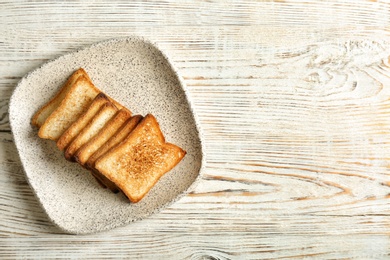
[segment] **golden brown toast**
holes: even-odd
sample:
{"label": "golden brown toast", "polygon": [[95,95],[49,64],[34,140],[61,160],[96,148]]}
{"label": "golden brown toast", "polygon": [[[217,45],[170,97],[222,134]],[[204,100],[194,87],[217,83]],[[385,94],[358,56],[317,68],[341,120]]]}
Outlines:
{"label": "golden brown toast", "polygon": [[76,161],[80,164],[84,166],[84,165],[92,154],[93,154],[105,143],[112,137],[131,116],[128,110],[120,110],[114,117],[110,119],[102,129],[92,138],[79,149],[74,156]]}
{"label": "golden brown toast", "polygon": [[69,145],[66,149],[64,155],[67,160],[74,161],[74,155],[80,147],[81,147],[95,136],[106,124],[117,112],[118,110],[115,105],[109,102],[102,106],[98,113],[93,117],[87,125],[75,138]]}
{"label": "golden brown toast", "polygon": [[84,165],[85,168],[89,169],[95,178],[103,187],[108,188],[115,193],[120,192],[116,185],[107,178],[97,170],[94,168],[95,160],[125,139],[143,117],[139,115],[136,115],[127,120],[115,134],[106,142],[94,153],[90,156],[88,160]]}
{"label": "golden brown toast", "polygon": [[107,96],[94,86],[84,69],[79,69],[71,75],[56,95],[34,115],[31,122],[35,126],[41,127],[38,132],[39,137],[57,141],[58,148],[64,151],[65,158],[72,161],[76,161],[85,168],[89,169],[101,186],[109,188],[113,192],[121,191],[133,202],[138,202],[144,197],[161,177],[180,162],[186,153],[182,148],[170,143],[166,143],[157,120],[153,115],[149,114],[144,118],[139,115],[131,117],[131,112],[116,101]]}
{"label": "golden brown toast", "polygon": [[53,111],[40,128],[38,134],[40,138],[49,139],[57,141],[62,134],[69,128],[71,124],[77,120],[88,108],[94,99],[100,92],[85,75],[79,77],[65,96],[58,107]]}
{"label": "golden brown toast", "polygon": [[95,161],[104,154],[124,140],[143,118],[141,115],[135,115],[126,121],[120,129],[104,144],[93,154],[91,155],[85,165],[87,169],[93,170],[95,165]]}
{"label": "golden brown toast", "polygon": [[84,129],[91,120],[98,112],[101,108],[102,106],[108,102],[110,102],[107,96],[103,93],[99,93],[95,98],[92,103],[84,113],[65,131],[57,141],[57,146],[60,150],[64,150],[73,140],[80,132],[83,128]]}
{"label": "golden brown toast", "polygon": [[102,174],[115,183],[122,192],[128,197],[131,202],[139,202],[149,191],[161,177],[179,163],[186,153],[184,150],[174,144],[166,143],[157,121],[153,115],[148,114],[129,135],[126,139],[114,148],[99,158],[95,163],[95,168]]}
{"label": "golden brown toast", "polygon": [[80,68],[71,75],[52,99],[36,112],[32,119],[31,124],[37,127],[41,127],[45,121],[54,110],[59,106],[61,102],[72,87],[76,81],[80,76],[85,76],[88,80],[89,78],[87,74],[84,69]]}

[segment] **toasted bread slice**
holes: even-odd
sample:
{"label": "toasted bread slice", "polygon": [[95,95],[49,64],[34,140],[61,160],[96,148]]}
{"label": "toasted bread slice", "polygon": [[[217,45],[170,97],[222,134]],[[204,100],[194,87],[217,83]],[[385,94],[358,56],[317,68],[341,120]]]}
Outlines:
{"label": "toasted bread slice", "polygon": [[148,114],[129,135],[124,141],[98,159],[95,164],[95,168],[102,174],[115,183],[122,192],[134,203],[140,201],[149,191],[161,177],[179,163],[186,153],[184,150],[174,144],[166,143],[158,123],[153,115]]}
{"label": "toasted bread slice", "polygon": [[65,151],[65,157],[67,160],[74,161],[74,155],[80,147],[81,147],[95,136],[105,125],[117,112],[118,110],[115,105],[110,102],[104,104],[97,114],[93,117],[86,127],[82,130],[70,144]]}
{"label": "toasted bread slice", "polygon": [[103,187],[108,188],[115,193],[119,192],[119,190],[115,184],[97,170],[94,167],[95,161],[101,156],[115,146],[125,139],[143,117],[139,115],[136,115],[127,120],[117,132],[105,143],[94,153],[90,156],[88,160],[84,165],[84,167],[90,170],[93,175],[97,180]]}
{"label": "toasted bread slice", "polygon": [[84,113],[65,131],[57,141],[57,146],[60,150],[64,150],[80,132],[83,128],[84,129],[94,116],[96,115],[103,105],[110,101],[104,93],[99,93],[95,98],[92,103]]}
{"label": "toasted bread slice", "polygon": [[127,110],[120,110],[114,117],[110,119],[102,129],[90,140],[86,143],[77,151],[75,155],[75,159],[79,164],[84,165],[92,154],[96,152],[99,148],[111,138],[126,121],[128,119],[132,116]]}
{"label": "toasted bread slice", "polygon": [[115,193],[119,192],[119,190],[115,184],[97,170],[94,167],[95,162],[97,158],[98,158],[125,139],[143,117],[139,115],[136,115],[127,120],[117,132],[105,143],[94,153],[90,156],[88,160],[84,165],[85,168],[89,169],[95,178],[103,187],[108,188]]}
{"label": "toasted bread slice", "polygon": [[84,76],[80,76],[76,81],[68,92],[65,97],[57,108],[51,114],[40,128],[38,134],[40,138],[49,139],[57,141],[62,134],[69,128],[71,124],[77,120],[88,108],[92,102],[95,97],[100,93],[100,90],[96,88],[88,78]]}
{"label": "toasted bread slice", "polygon": [[61,102],[72,87],[76,81],[80,76],[85,76],[88,80],[89,78],[87,74],[84,69],[80,68],[71,75],[63,85],[62,87],[52,99],[47,103],[39,110],[37,111],[33,117],[31,122],[32,124],[33,125],[37,127],[41,127],[45,121],[55,109],[59,106]]}
{"label": "toasted bread slice", "polygon": [[120,129],[105,143],[94,153],[91,155],[85,165],[86,167],[87,168],[91,170],[95,169],[95,161],[109,150],[117,145],[125,139],[143,118],[141,115],[135,115],[126,121]]}

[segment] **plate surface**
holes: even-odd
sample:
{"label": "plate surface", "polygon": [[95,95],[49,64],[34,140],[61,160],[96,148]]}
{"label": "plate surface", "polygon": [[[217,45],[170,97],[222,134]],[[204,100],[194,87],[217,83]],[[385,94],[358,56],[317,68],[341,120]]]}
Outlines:
{"label": "plate surface", "polygon": [[[187,192],[196,180],[203,164],[203,154],[198,125],[182,80],[166,55],[161,52],[154,44],[142,38],[131,37],[122,39],[115,39],[95,44],[86,48],[60,57],[43,65],[27,75],[20,81],[11,98],[10,107],[10,122],[16,145],[29,183],[48,216],[57,226],[66,232],[79,234],[96,232],[115,228],[146,217],[174,201]],[[101,188],[89,173],[77,164],[66,161],[53,141],[40,139],[35,128],[30,123],[33,114],[59,90],[63,82],[79,67],[83,67],[97,87],[131,110],[135,114],[145,115],[150,112],[157,118],[167,141],[178,145],[188,152],[185,158],[171,171],[162,177],[156,185],[143,200],[135,204],[130,203],[122,194],[113,194],[109,190]]]}

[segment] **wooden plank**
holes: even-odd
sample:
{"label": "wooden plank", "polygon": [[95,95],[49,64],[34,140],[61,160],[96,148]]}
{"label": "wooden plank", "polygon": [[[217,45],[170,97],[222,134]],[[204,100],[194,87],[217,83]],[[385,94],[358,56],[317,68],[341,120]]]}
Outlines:
{"label": "wooden plank", "polygon": [[[220,259],[331,258],[390,259],[389,241],[390,227],[389,199],[390,195],[389,163],[390,145],[390,84],[389,1],[220,1],[176,1],[120,2],[116,1],[48,2],[36,1],[22,2],[0,1],[0,171],[0,258],[9,259],[97,258],[180,259]],[[8,115],[9,99],[16,84],[25,74],[51,59],[98,41],[133,34],[144,36],[156,42],[172,59],[184,79],[204,134],[207,166],[195,190],[160,213],[125,227],[94,235],[72,236],[63,234],[49,221],[27,183],[10,131]]]}
{"label": "wooden plank", "polygon": [[[16,155],[16,151],[9,133],[1,133],[2,146],[7,149],[0,155],[2,192],[0,197],[2,230],[0,255],[25,258],[86,257],[93,253],[97,257],[113,256],[122,257],[136,254],[141,258],[154,258],[157,250],[160,257],[167,258],[207,257],[271,258],[276,251],[279,257],[300,257],[309,256],[332,257],[385,257],[388,253],[385,241],[388,236],[388,209],[387,198],[370,197],[357,201],[343,203],[340,197],[338,206],[329,198],[294,198],[290,192],[292,187],[302,190],[306,178],[298,176],[272,174],[268,176],[256,173],[249,174],[230,169],[232,166],[212,163],[195,192],[158,214],[140,222],[102,234],[85,236],[51,235],[59,232],[47,219],[32,194],[26,182]],[[308,180],[307,189],[314,190],[322,195],[332,191],[332,187],[316,188],[322,183]],[[369,181],[365,188],[373,193],[380,185]],[[131,247],[124,247],[122,242],[131,243]],[[361,245],[360,250],[355,245]],[[373,244],[372,239],[378,242]]]}

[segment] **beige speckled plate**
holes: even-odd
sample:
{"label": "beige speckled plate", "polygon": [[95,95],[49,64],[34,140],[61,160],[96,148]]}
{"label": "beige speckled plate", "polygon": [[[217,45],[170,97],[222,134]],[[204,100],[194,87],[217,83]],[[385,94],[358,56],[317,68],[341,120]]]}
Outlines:
{"label": "beige speckled plate", "polygon": [[[118,227],[146,217],[176,200],[191,189],[203,165],[203,154],[198,125],[184,84],[168,57],[159,50],[156,45],[142,38],[130,37],[131,38],[115,39],[95,44],[86,48],[60,57],[43,65],[27,75],[20,81],[11,98],[10,107],[10,122],[16,145],[29,183],[50,219],[60,228],[66,232],[79,234],[92,233]],[[80,67],[85,68],[96,86],[133,111],[134,114],[154,113],[168,141],[177,144],[187,151],[186,157],[171,171],[162,177],[158,183],[140,203],[132,204],[121,194],[114,194],[106,189],[102,189],[88,172],[76,164],[66,161],[54,142],[38,138],[37,131],[29,123],[34,113],[56,93],[69,75]]]}

